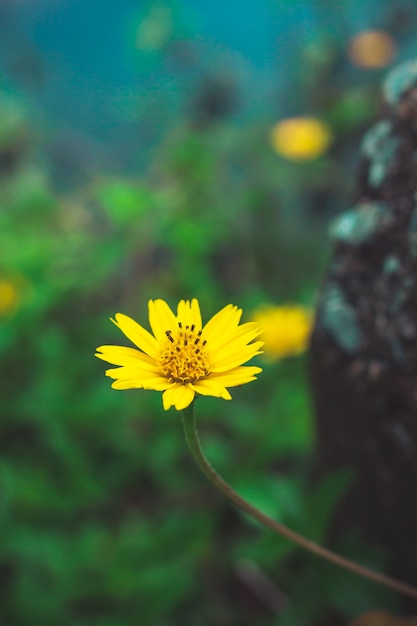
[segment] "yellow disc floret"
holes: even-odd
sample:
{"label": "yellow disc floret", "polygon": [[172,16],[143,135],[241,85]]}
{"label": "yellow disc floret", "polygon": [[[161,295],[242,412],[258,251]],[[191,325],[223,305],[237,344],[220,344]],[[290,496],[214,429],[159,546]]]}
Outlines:
{"label": "yellow disc floret", "polygon": [[196,332],[195,325],[187,326],[183,327],[182,323],[178,321],[178,327],[175,331],[167,330],[165,332],[167,339],[163,346],[159,356],[159,362],[163,375],[173,382],[188,383],[194,383],[208,375],[210,371],[208,355],[205,347],[207,342],[202,337],[202,330]]}

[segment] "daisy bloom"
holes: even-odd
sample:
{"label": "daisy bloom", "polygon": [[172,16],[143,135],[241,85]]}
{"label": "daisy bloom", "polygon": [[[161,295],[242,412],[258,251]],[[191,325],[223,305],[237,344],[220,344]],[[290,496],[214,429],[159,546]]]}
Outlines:
{"label": "daisy bloom", "polygon": [[260,353],[263,341],[252,341],[263,331],[255,321],[239,325],[242,310],[230,304],[217,313],[203,327],[199,304],[197,300],[179,302],[176,316],[163,299],[149,300],[149,321],[153,335],[128,316],[118,313],[112,321],[136,347],[128,347],[104,345],[99,347],[95,356],[118,367],[107,370],[106,375],[113,379],[112,387],[116,389],[142,388],[163,392],[163,406],[166,411],[173,405],[178,411],[184,409],[192,403],[196,395],[212,396],[230,400],[231,396],[227,388],[245,384],[255,379],[255,375],[262,371],[260,367],[242,365]]}
{"label": "daisy bloom", "polygon": [[311,116],[305,116],[285,119],[277,123],[272,129],[270,137],[272,146],[277,153],[289,160],[294,161],[309,161],[317,158],[327,151],[331,142],[331,133],[329,128],[323,121]]}
{"label": "daisy bloom", "polygon": [[259,324],[262,329],[261,337],[264,341],[264,349],[266,358],[271,361],[279,360],[288,356],[293,356],[305,351],[307,348],[313,322],[313,315],[311,309],[295,304],[287,304],[282,306],[268,305],[264,305],[252,314],[252,320]]}

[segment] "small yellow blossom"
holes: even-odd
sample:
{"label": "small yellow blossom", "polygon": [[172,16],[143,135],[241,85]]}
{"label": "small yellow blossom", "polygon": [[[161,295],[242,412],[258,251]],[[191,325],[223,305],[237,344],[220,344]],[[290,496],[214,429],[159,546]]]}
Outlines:
{"label": "small yellow blossom", "polygon": [[4,279],[0,279],[0,316],[5,316],[11,313],[15,310],[17,304],[18,298],[18,291],[16,285],[12,281]]}
{"label": "small yellow blossom", "polygon": [[240,325],[242,310],[229,303],[203,326],[198,300],[179,301],[176,316],[164,300],[149,300],[149,321],[153,335],[127,315],[117,313],[113,322],[136,347],[128,347],[104,345],[98,348],[95,356],[118,367],[107,370],[106,375],[113,379],[112,387],[116,389],[142,388],[163,392],[163,405],[165,410],[173,406],[178,410],[186,409],[192,402],[196,394],[217,397],[230,400],[231,396],[227,388],[245,384],[255,379],[255,375],[262,371],[259,367],[242,365],[260,353],[263,342],[254,340],[262,331],[257,323],[251,322]]}
{"label": "small yellow blossom", "polygon": [[381,31],[365,31],[357,34],[350,42],[348,51],[351,62],[360,67],[367,69],[373,69],[385,67],[392,61],[395,53],[395,45],[393,40],[389,34]]}
{"label": "small yellow blossom", "polygon": [[327,125],[323,122],[313,117],[306,116],[286,119],[279,122],[274,126],[271,132],[271,143],[276,152],[287,159],[295,161],[303,161],[314,160],[325,152],[329,147],[331,140],[331,132]]}
{"label": "small yellow blossom", "polygon": [[308,341],[312,326],[313,319],[312,310],[298,305],[289,304],[281,306],[267,305],[258,309],[251,317],[262,329],[261,337],[264,341],[264,349],[266,357],[271,361],[281,359],[288,356],[299,354],[307,349]]}

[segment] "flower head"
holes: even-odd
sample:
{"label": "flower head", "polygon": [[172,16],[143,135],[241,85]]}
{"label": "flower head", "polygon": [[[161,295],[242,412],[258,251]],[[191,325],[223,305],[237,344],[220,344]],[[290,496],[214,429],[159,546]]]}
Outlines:
{"label": "flower head", "polygon": [[315,117],[305,116],[285,119],[277,123],[272,129],[270,138],[273,147],[277,153],[290,160],[295,161],[307,161],[316,159],[324,153],[328,148],[331,142],[331,134],[327,125]]}
{"label": "flower head", "polygon": [[149,300],[149,321],[153,335],[125,314],[118,313],[112,321],[137,348],[104,345],[98,348],[95,356],[118,367],[107,370],[106,375],[113,379],[112,387],[116,389],[129,389],[136,388],[149,389],[163,392],[163,405],[166,410],[173,406],[180,411],[191,404],[196,394],[219,397],[228,400],[232,398],[227,388],[244,384],[256,379],[255,375],[262,371],[259,367],[242,365],[261,352],[263,342],[254,340],[262,331],[255,321],[239,325],[242,310],[230,304],[223,308],[203,326],[198,300],[179,302],[176,316],[164,300]]}
{"label": "flower head", "polygon": [[262,307],[253,314],[252,319],[261,326],[262,330],[261,336],[264,341],[264,348],[266,357],[270,360],[276,360],[301,353],[307,349],[308,339],[312,328],[313,317],[310,309],[297,305],[274,306],[270,305]]}

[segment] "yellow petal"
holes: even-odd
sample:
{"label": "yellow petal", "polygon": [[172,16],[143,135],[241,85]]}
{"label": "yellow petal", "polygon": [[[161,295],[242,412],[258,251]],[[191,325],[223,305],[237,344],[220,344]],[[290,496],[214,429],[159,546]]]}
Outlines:
{"label": "yellow petal", "polygon": [[175,383],[163,393],[163,405],[165,410],[168,410],[173,405],[177,411],[182,410],[189,406],[193,400],[195,396],[195,392],[190,385],[186,384],[179,383]]}
{"label": "yellow petal", "polygon": [[198,301],[196,299],[192,299],[191,303],[187,300],[188,301],[181,300],[178,305],[177,310],[177,320],[182,323],[183,327],[187,326],[191,327],[193,324],[198,332],[202,327],[202,322],[200,309]]}
{"label": "yellow petal", "polygon": [[95,356],[100,359],[114,365],[127,366],[127,365],[143,367],[146,369],[152,369],[157,370],[157,365],[154,359],[146,354],[136,349],[122,346],[103,345],[97,348],[97,352]]}
{"label": "yellow petal", "polygon": [[200,308],[199,304],[197,299],[192,299],[191,304],[191,312],[192,322],[195,326],[197,331],[201,329],[202,327],[202,320]]}
{"label": "yellow petal", "polygon": [[241,385],[256,379],[256,375],[263,371],[261,368],[253,366],[244,366],[242,367],[237,367],[229,371],[223,373],[221,372],[211,374],[207,380],[212,381],[216,384],[226,387],[232,387]]}
{"label": "yellow petal", "polygon": [[139,381],[144,381],[153,378],[158,377],[166,380],[166,377],[162,376],[159,371],[149,370],[144,369],[139,367],[126,366],[120,367],[108,369],[105,373],[108,377],[116,379],[135,379]]}
{"label": "yellow petal", "polygon": [[225,372],[243,364],[250,360],[255,356],[263,352],[259,349],[263,346],[263,342],[259,341],[246,346],[242,347],[235,351],[226,353],[225,355],[219,354],[219,356],[215,355],[211,358],[211,372]]}
{"label": "yellow petal", "polygon": [[263,346],[264,342],[258,341],[250,343],[247,341],[240,339],[234,340],[236,341],[231,341],[217,350],[212,351],[210,345],[210,359],[211,363],[217,363],[229,360],[229,358],[235,355],[242,354],[256,346],[255,351],[260,349]]}
{"label": "yellow petal", "polygon": [[137,384],[137,381],[127,380],[114,380],[110,386],[114,389],[121,390],[134,389],[143,388]]}
{"label": "yellow petal", "polygon": [[153,332],[158,341],[161,342],[166,339],[166,331],[168,330],[172,332],[177,328],[177,321],[174,314],[166,302],[161,299],[157,299],[156,301],[150,300],[148,304],[149,312],[149,321]]}
{"label": "yellow petal", "polygon": [[171,384],[168,380],[160,377],[160,378],[149,379],[146,381],[139,382],[137,379],[126,379],[114,380],[111,386],[112,388],[120,390],[131,389],[143,389],[159,391],[164,391],[169,388]]}
{"label": "yellow petal", "polygon": [[195,383],[191,384],[191,386],[195,391],[201,395],[207,396],[220,397],[226,400],[233,399],[227,389],[223,386],[220,380],[220,384],[216,381],[210,378],[206,378],[208,379],[203,379]]}
{"label": "yellow petal", "polygon": [[211,339],[209,345],[210,352],[223,352],[224,350],[233,351],[240,346],[245,346],[262,333],[262,329],[256,322],[249,322],[229,331],[225,331],[223,335]]}
{"label": "yellow petal", "polygon": [[151,379],[147,379],[143,384],[143,389],[149,390],[164,391],[170,388],[174,383],[171,383],[167,378],[161,377],[156,377]]}
{"label": "yellow petal", "polygon": [[211,318],[204,327],[203,334],[208,343],[212,341],[214,342],[224,334],[232,332],[238,325],[243,311],[234,305],[229,304]]}
{"label": "yellow petal", "polygon": [[118,312],[115,316],[116,320],[110,319],[114,324],[120,328],[127,338],[148,355],[156,359],[158,355],[159,349],[158,343],[152,335],[139,324],[129,317]]}

